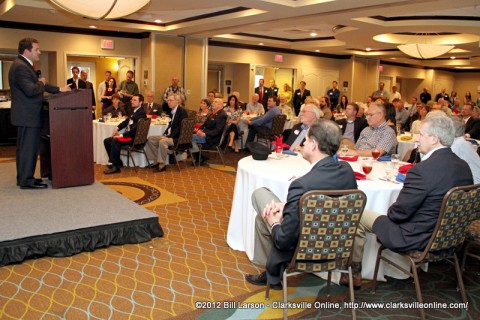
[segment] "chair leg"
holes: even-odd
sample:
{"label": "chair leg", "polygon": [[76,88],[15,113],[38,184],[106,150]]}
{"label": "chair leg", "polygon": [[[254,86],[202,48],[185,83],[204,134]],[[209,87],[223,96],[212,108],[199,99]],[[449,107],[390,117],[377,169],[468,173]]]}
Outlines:
{"label": "chair leg", "polygon": [[224,166],[225,166],[225,162],[224,153],[223,154],[222,150],[220,146],[218,146],[216,147],[221,159]]}
{"label": "chair leg", "polygon": [[[415,288],[418,302],[422,304],[423,304],[423,300],[421,292],[419,280],[417,270],[417,268],[413,260],[408,259],[410,260],[412,274],[414,279]],[[419,310],[421,315],[421,319],[424,320],[425,318],[425,313],[423,308],[420,308]]]}
{"label": "chair leg", "polygon": [[377,275],[378,277],[379,266],[381,258],[382,253],[384,248],[381,246],[378,251],[377,254],[375,266],[373,278],[373,284],[372,293],[375,293],[376,291]]}
{"label": "chair leg", "polygon": [[270,283],[269,285],[268,281],[267,279],[266,289],[265,296],[265,300],[269,300],[270,298],[269,299],[270,287]]}
{"label": "chair leg", "polygon": [[354,295],[353,278],[351,264],[348,268],[349,282],[349,286],[350,300],[352,303],[352,319],[355,320],[356,320],[356,311],[354,306],[355,298],[354,300]]}
{"label": "chair leg", "polygon": [[284,318],[285,320],[288,319],[288,309],[287,305],[288,293],[287,276],[287,272],[285,271],[284,271],[283,276],[283,292],[284,308],[283,312]]}
{"label": "chair leg", "polygon": [[331,271],[328,271],[327,280],[327,297],[331,296],[330,295],[331,279]]}
{"label": "chair leg", "polygon": [[147,162],[147,167],[151,166],[150,165],[150,163],[145,151],[143,147],[142,149],[142,152],[144,155]]}
{"label": "chair leg", "polygon": [[[137,172],[138,172],[137,166],[136,165],[131,151],[129,151],[128,155],[130,159],[131,157],[133,165],[136,173]],[[127,166],[129,162],[127,159]]]}
{"label": "chair leg", "polygon": [[458,285],[460,289],[462,300],[465,303],[467,303],[467,299],[465,291],[464,283],[463,282],[462,273],[460,268],[458,259],[456,253],[453,254],[455,269],[457,276]]}

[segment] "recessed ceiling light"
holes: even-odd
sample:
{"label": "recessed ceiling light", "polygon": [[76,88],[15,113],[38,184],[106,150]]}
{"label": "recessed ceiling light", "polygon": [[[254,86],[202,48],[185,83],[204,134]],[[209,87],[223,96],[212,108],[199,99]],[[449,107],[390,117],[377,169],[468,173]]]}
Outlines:
{"label": "recessed ceiling light", "polygon": [[455,56],[451,56],[451,57],[449,58],[453,60],[457,58]]}
{"label": "recessed ceiling light", "polygon": [[316,50],[314,51],[316,52],[320,52],[320,50],[318,49]]}
{"label": "recessed ceiling light", "polygon": [[94,29],[98,28],[94,25],[90,25],[89,28]]}
{"label": "recessed ceiling light", "polygon": [[313,32],[310,33],[310,36],[314,37],[317,36],[317,33],[313,31]]}
{"label": "recessed ceiling light", "polygon": [[154,22],[157,23],[162,23],[162,20],[160,19],[155,19]]}
{"label": "recessed ceiling light", "polygon": [[260,42],[259,45],[262,46],[265,44],[262,42]]}
{"label": "recessed ceiling light", "polygon": [[368,47],[364,50],[366,50],[368,52],[372,50],[372,48]]}

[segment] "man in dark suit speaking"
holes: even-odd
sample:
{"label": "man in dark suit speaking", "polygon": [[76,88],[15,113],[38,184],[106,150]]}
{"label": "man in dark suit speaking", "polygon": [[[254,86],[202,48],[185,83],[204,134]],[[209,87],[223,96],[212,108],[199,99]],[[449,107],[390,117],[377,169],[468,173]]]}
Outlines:
{"label": "man in dark suit speaking", "polygon": [[165,131],[163,136],[153,136],[149,137],[145,148],[147,157],[155,163],[151,166],[155,172],[161,172],[166,171],[166,165],[165,165],[168,153],[168,148],[175,145],[179,139],[182,120],[188,117],[188,113],[184,108],[180,106],[180,96],[177,94],[170,94],[167,99],[167,103],[171,111],[171,115],[172,119]]}
{"label": "man in dark suit speaking", "polygon": [[[404,252],[414,250],[423,250],[431,237],[436,224],[444,195],[453,187],[473,184],[472,174],[467,163],[454,154],[450,148],[455,138],[455,132],[452,119],[441,113],[433,114],[422,121],[419,136],[416,140],[419,152],[423,154],[422,160],[407,172],[405,182],[395,203],[390,206],[386,215],[368,210],[365,210],[357,230],[352,261],[353,285],[358,288],[361,284],[361,266],[363,255],[363,250],[366,240],[366,232],[373,232],[384,246],[398,252]],[[348,277],[341,275],[340,284],[348,284]]]}
{"label": "man in dark suit speaking", "polygon": [[293,105],[295,112],[297,116],[299,115],[301,106],[304,102],[306,98],[306,97],[311,95],[310,90],[306,89],[306,82],[304,81],[300,81],[300,88],[295,90],[294,94],[293,95]]}
{"label": "man in dark suit speaking", "polygon": [[326,120],[321,120],[311,125],[306,135],[302,154],[305,159],[311,163],[312,169],[308,173],[292,182],[289,188],[286,203],[277,198],[270,190],[263,188],[255,190],[252,196],[253,206],[257,213],[255,224],[255,246],[253,263],[266,265],[266,271],[258,275],[246,275],[246,280],[255,285],[266,285],[268,279],[272,289],[281,289],[281,271],[284,265],[290,261],[294,253],[299,237],[300,222],[299,217],[299,200],[304,193],[311,190],[333,190],[356,189],[357,185],[351,166],[345,162],[336,162],[332,157],[339,148],[341,137],[340,130],[334,122]]}
{"label": "man in dark suit speaking", "polygon": [[43,92],[56,93],[69,91],[71,87],[67,86],[61,88],[48,84],[40,71],[34,71],[33,63],[39,60],[41,54],[38,41],[32,38],[26,38],[19,41],[18,50],[19,54],[9,70],[9,83],[11,91],[11,124],[17,127],[16,163],[17,175],[17,184],[23,189],[32,189],[47,188],[47,185],[42,183],[40,179],[35,179],[34,175],[38,154],[40,131],[43,123],[42,114]]}

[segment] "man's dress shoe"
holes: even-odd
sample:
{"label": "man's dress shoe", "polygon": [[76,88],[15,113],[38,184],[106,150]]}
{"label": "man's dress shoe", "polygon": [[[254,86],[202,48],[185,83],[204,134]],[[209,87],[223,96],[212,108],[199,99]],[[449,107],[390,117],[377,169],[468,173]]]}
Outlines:
{"label": "man's dress shoe", "polygon": [[[255,275],[249,274],[245,276],[245,279],[250,283],[259,286],[264,286],[267,284],[267,280],[266,271],[265,271],[257,275]],[[270,284],[270,288],[274,290],[282,290],[282,286],[280,282],[279,284]]]}
{"label": "man's dress shoe", "polygon": [[113,166],[113,167],[105,171],[104,170],[104,174],[111,174],[120,173],[121,171],[121,169],[115,166]]}
{"label": "man's dress shoe", "polygon": [[158,168],[160,164],[160,163],[157,162],[157,163],[150,164],[149,167],[153,169]]}
{"label": "man's dress shoe", "polygon": [[[361,288],[362,282],[362,278],[361,273],[357,273],[359,274],[354,274],[352,275],[353,285],[354,289],[357,290]],[[349,280],[348,273],[341,273],[339,284],[343,286],[349,286]]]}
{"label": "man's dress shoe", "polygon": [[153,168],[153,171],[156,172],[163,172],[167,170],[167,168],[165,165],[162,167],[158,166]]}
{"label": "man's dress shoe", "polygon": [[48,185],[46,184],[36,182],[33,184],[24,186],[20,186],[21,189],[44,189],[48,187]]}
{"label": "man's dress shoe", "polygon": [[[43,182],[43,180],[41,179],[37,179],[39,178],[35,179],[35,180],[34,184],[38,184]],[[17,186],[20,186],[20,184],[21,183],[17,182]]]}

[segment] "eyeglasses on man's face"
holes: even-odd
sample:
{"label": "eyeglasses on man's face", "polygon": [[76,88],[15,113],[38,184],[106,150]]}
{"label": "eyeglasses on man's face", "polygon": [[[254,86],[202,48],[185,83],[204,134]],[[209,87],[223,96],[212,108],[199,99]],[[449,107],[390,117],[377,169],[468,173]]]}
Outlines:
{"label": "eyeglasses on man's face", "polygon": [[365,116],[367,117],[371,117],[377,114],[382,113],[380,112],[375,112],[371,113],[366,113]]}

